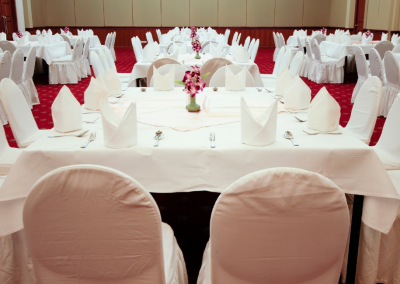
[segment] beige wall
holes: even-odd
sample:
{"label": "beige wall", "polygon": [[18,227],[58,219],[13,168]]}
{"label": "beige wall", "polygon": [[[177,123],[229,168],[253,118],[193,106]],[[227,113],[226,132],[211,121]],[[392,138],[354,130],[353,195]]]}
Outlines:
{"label": "beige wall", "polygon": [[47,2],[47,26],[75,26],[75,13],[74,0],[52,0]]}
{"label": "beige wall", "polygon": [[145,0],[147,1],[139,0],[133,0],[133,22],[134,26],[157,26],[157,27],[161,26],[161,9],[160,0]]}
{"label": "beige wall", "polygon": [[218,26],[218,0],[201,0],[203,1],[195,0],[190,0],[190,25],[199,26]]}
{"label": "beige wall", "polygon": [[270,26],[274,26],[275,20],[275,0],[247,0],[247,26],[254,27]]}
{"label": "beige wall", "polygon": [[389,28],[391,13],[392,0],[366,0],[366,11],[365,24],[365,28],[370,29],[377,29],[388,30]]}
{"label": "beige wall", "polygon": [[161,0],[162,22],[162,26],[167,26],[171,27],[180,26],[189,26],[189,0]]}
{"label": "beige wall", "polygon": [[33,26],[32,14],[31,7],[31,0],[23,0],[24,17],[25,27],[28,28],[32,28]]}
{"label": "beige wall", "polygon": [[331,0],[304,0],[304,4],[303,23],[304,26],[330,26],[331,8]]}
{"label": "beige wall", "polygon": [[104,10],[105,26],[133,26],[133,4],[132,0],[104,0]]}

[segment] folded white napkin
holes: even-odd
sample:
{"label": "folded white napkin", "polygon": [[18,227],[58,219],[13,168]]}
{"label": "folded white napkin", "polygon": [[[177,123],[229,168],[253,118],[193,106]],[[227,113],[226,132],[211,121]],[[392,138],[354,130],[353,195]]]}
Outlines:
{"label": "folded white napkin", "polygon": [[185,54],[186,52],[186,45],[187,44],[183,43],[179,46],[178,44],[174,42],[173,45],[173,51],[174,53],[177,49],[179,53],[180,54]]}
{"label": "folded white napkin", "polygon": [[25,36],[22,37],[17,40],[17,45],[25,45],[26,44],[25,40]]}
{"label": "folded white napkin", "polygon": [[153,74],[154,90],[161,91],[169,91],[174,89],[175,69],[175,65],[173,65],[170,71],[165,75],[163,75],[159,74],[158,70],[153,66]]}
{"label": "folded white napkin", "polygon": [[381,41],[387,41],[388,39],[388,34],[386,33],[387,34],[383,33],[382,34]]}
{"label": "folded white napkin", "polygon": [[340,114],[340,107],[336,100],[329,94],[324,86],[318,93],[313,100],[310,105],[308,113],[308,128],[312,130],[327,132],[338,130],[339,126]]}
{"label": "folded white napkin", "polygon": [[43,46],[47,44],[47,40],[42,36],[38,36],[38,44],[39,46]]}
{"label": "folded white napkin", "polygon": [[63,86],[58,95],[54,101],[51,108],[52,112],[52,116],[54,125],[54,129],[59,132],[69,132],[82,129],[82,117],[81,106],[80,104],[67,86]]}
{"label": "folded white napkin", "polygon": [[362,45],[370,45],[372,40],[372,36],[368,37],[367,39],[366,36],[363,35],[362,40]]}
{"label": "folded white napkin", "polygon": [[240,63],[245,63],[249,62],[250,58],[250,56],[248,52],[245,47],[239,46],[236,50],[236,55],[235,53],[236,59],[236,61]]}
{"label": "folded white napkin", "polygon": [[345,44],[351,44],[351,42],[350,35],[344,35],[342,38],[342,43]]}
{"label": "folded white napkin", "polygon": [[130,105],[122,118],[116,114],[104,100],[101,100],[100,104],[100,108],[102,117],[102,121],[104,140],[104,145],[110,148],[119,149],[126,148],[137,145],[137,123],[136,104],[132,103]]}
{"label": "folded white napkin", "polygon": [[53,35],[52,30],[50,28],[48,31],[48,35]]}
{"label": "folded white napkin", "polygon": [[284,94],[285,108],[289,109],[293,109],[297,110],[306,109],[309,107],[311,99],[311,90],[299,76],[300,75],[296,75],[289,83],[285,89]]}
{"label": "folded white napkin", "polygon": [[90,83],[87,89],[85,90],[84,95],[84,107],[88,109],[95,110],[99,110],[100,108],[100,103],[101,99],[102,99],[107,102],[108,102],[108,92],[106,87],[101,79],[97,79],[92,76],[91,79]]}
{"label": "folded white napkin", "polygon": [[178,49],[176,50],[171,54],[167,54],[165,48],[164,51],[164,57],[166,58],[170,58],[175,60],[178,61],[179,54],[179,50]]}
{"label": "folded white napkin", "polygon": [[158,55],[160,54],[160,50],[159,45],[156,40],[155,42],[154,40],[153,45],[154,55]]}
{"label": "folded white napkin", "polygon": [[103,83],[107,89],[108,93],[108,96],[117,96],[122,94],[122,82],[118,75],[115,68],[111,68],[111,69],[105,71],[103,75],[99,76],[100,79]]}
{"label": "folded white napkin", "polygon": [[89,36],[94,36],[94,34],[93,30],[90,29],[88,32]]}
{"label": "folded white napkin", "polygon": [[37,30],[36,33],[36,35],[40,35],[41,34],[40,30]]}
{"label": "folded white napkin", "polygon": [[154,60],[154,49],[152,45],[151,44],[147,44],[143,49],[143,62],[153,62]]}
{"label": "folded white napkin", "polygon": [[336,41],[335,40],[335,36],[332,34],[331,34],[327,37],[327,41],[332,42]]}
{"label": "folded white napkin", "polygon": [[217,47],[213,47],[215,46],[211,43],[210,44],[210,52],[212,57],[214,58],[219,57],[226,58],[226,49],[224,49],[223,44],[219,43]]}
{"label": "folded white napkin", "polygon": [[278,99],[262,114],[257,117],[254,116],[245,101],[243,97],[241,99],[241,131],[242,143],[245,144],[255,146],[266,146],[272,144],[276,142],[277,120],[277,109]]}
{"label": "folded white napkin", "polygon": [[246,67],[242,67],[244,68],[237,74],[235,76],[230,67],[230,65],[226,65],[225,70],[225,86],[226,90],[231,91],[240,91],[245,90],[246,80],[246,71],[247,71]]}
{"label": "folded white napkin", "polygon": [[283,97],[284,96],[284,92],[286,88],[289,84],[294,78],[294,77],[290,71],[289,72],[288,68],[284,68],[284,69],[280,75],[278,77],[276,81],[276,86],[275,90],[276,94],[275,95],[279,97]]}
{"label": "folded white napkin", "polygon": [[335,34],[335,37],[334,42],[339,44],[340,42],[341,44],[341,35],[339,34]]}

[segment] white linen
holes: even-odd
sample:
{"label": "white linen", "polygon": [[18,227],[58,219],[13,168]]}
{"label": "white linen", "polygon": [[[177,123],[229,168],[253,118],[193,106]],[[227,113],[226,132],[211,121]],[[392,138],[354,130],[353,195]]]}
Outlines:
{"label": "white linen", "polygon": [[289,109],[298,110],[306,109],[310,106],[311,96],[311,90],[303,80],[297,75],[290,81],[284,91],[285,108]]}
{"label": "white linen", "polygon": [[245,47],[239,46],[236,51],[236,61],[240,63],[245,63],[249,62],[250,58],[250,57],[249,53]]}
{"label": "white linen", "polygon": [[153,66],[153,75],[152,79],[154,83],[154,89],[158,91],[169,91],[174,89],[175,69],[175,65],[173,64],[170,70],[167,74],[163,75],[160,74],[155,66]]}
{"label": "white linen", "polygon": [[110,96],[117,96],[122,94],[122,84],[121,80],[118,75],[115,68],[112,68],[104,71],[104,74],[99,76],[103,82],[107,89],[109,97]]}
{"label": "white linen", "polygon": [[168,58],[178,61],[179,51],[180,50],[175,50],[172,54],[168,54],[164,49],[164,57],[167,58]]}
{"label": "white linen", "polygon": [[154,61],[154,50],[151,44],[148,43],[143,49],[143,62],[150,62],[150,63]]}
{"label": "white linen", "polygon": [[242,143],[245,144],[255,146],[267,146],[276,142],[277,119],[278,101],[277,99],[265,112],[255,117],[242,96],[241,101],[241,131]]}
{"label": "white linen", "polygon": [[228,91],[240,91],[245,90],[246,84],[246,75],[247,75],[246,71],[246,67],[243,67],[241,71],[235,75],[230,68],[230,65],[227,65],[225,69],[225,86]]}
{"label": "white linen", "polygon": [[81,107],[79,103],[75,97],[67,86],[63,86],[58,95],[55,99],[53,103],[51,108],[53,121],[54,125],[54,129],[59,132],[65,133],[66,132],[70,132],[82,129],[82,118]]}
{"label": "white linen", "polygon": [[91,80],[89,85],[87,89],[85,90],[84,95],[84,107],[91,110],[99,110],[100,108],[100,102],[102,99],[107,102],[108,102],[108,92],[106,87],[101,79],[97,79],[91,76]]}
{"label": "white linen", "polygon": [[52,61],[52,59],[63,57],[67,55],[71,55],[72,51],[68,43],[64,41],[65,42],[54,43],[52,44],[38,45],[37,42],[32,42],[28,44],[30,45],[21,45],[23,46],[18,45],[16,46],[17,48],[22,50],[24,54],[25,57],[28,57],[29,51],[32,46],[36,47],[36,57],[43,58],[41,59],[45,60],[48,65],[50,65]]}
{"label": "white linen", "polygon": [[276,91],[276,96],[281,97],[283,97],[286,88],[293,79],[295,78],[290,71],[286,68],[285,68],[277,79],[276,82],[276,88],[275,93]]}

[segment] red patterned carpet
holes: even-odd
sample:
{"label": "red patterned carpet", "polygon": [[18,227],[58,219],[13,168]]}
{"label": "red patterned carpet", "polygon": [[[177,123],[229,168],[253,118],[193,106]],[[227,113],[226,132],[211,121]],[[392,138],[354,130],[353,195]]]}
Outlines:
{"label": "red patterned carpet", "polygon": [[[356,82],[356,76],[351,75],[346,84],[325,84],[319,85],[313,82],[303,78],[312,91],[314,97],[320,89],[325,86],[331,95],[337,100],[341,107],[341,117],[340,124],[345,127],[350,117],[352,106],[350,102],[352,93]],[[53,127],[51,112],[51,106],[62,85],[43,85],[42,78],[34,78],[41,104],[33,107],[33,113],[34,117],[40,129],[49,129]],[[118,72],[123,73],[130,73],[135,62],[134,52],[132,48],[126,48],[122,49],[116,49],[117,61],[116,63]],[[273,72],[274,62],[272,61],[273,49],[260,49],[256,61],[262,74],[269,74]],[[83,104],[84,91],[89,86],[90,78],[83,80],[76,85],[68,85],[74,95],[75,95],[79,102]],[[375,145],[379,139],[385,119],[379,117],[371,140],[371,145]],[[17,147],[15,140],[10,129],[9,125],[5,125],[5,130],[10,146]]]}

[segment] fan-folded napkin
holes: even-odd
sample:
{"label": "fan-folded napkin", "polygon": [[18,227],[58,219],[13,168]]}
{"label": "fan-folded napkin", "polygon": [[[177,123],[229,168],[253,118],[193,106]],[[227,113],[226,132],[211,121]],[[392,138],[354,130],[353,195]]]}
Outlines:
{"label": "fan-folded napkin", "polygon": [[255,146],[266,146],[276,142],[277,120],[277,110],[278,100],[276,100],[265,112],[255,118],[250,109],[246,103],[243,97],[241,99],[241,139],[243,144]]}
{"label": "fan-folded napkin", "polygon": [[214,46],[211,42],[210,44],[210,48],[211,56],[214,58],[219,57],[226,58],[226,48],[225,51],[223,45],[221,42],[216,46],[218,47],[214,47]]}
{"label": "fan-folded napkin", "polygon": [[284,68],[284,69],[278,77],[276,81],[276,89],[275,87],[276,96],[282,97],[284,96],[284,92],[286,88],[289,84],[294,78],[294,77],[290,71],[289,72],[288,68]]}
{"label": "fan-folded napkin", "polygon": [[238,74],[234,75],[234,74],[230,68],[230,65],[226,65],[225,68],[225,86],[226,90],[231,91],[240,91],[245,90],[247,70],[245,66],[243,68]]}
{"label": "fan-folded napkin", "polygon": [[106,86],[104,85],[102,80],[97,79],[91,76],[91,80],[89,85],[84,94],[84,107],[88,109],[95,110],[99,110],[100,108],[100,102],[102,99],[107,102],[108,102],[108,92]]}
{"label": "fan-folded napkin", "polygon": [[362,45],[370,45],[372,40],[372,36],[369,36],[367,39],[366,36],[363,36],[362,39]]}
{"label": "fan-folded napkin", "polygon": [[174,89],[175,68],[175,65],[173,65],[171,69],[167,74],[163,75],[160,74],[157,69],[153,65],[153,74],[154,90],[159,91],[169,91]]}
{"label": "fan-folded napkin", "polygon": [[249,62],[250,56],[248,52],[245,47],[239,46],[236,50],[236,61],[240,63],[245,63]]}
{"label": "fan-folded napkin", "polygon": [[103,75],[99,76],[100,80],[103,81],[104,84],[107,89],[109,97],[110,96],[117,96],[122,94],[122,84],[121,80],[118,75],[115,68],[111,68],[111,69],[105,71]]}
{"label": "fan-folded napkin", "polygon": [[54,129],[59,132],[69,132],[82,129],[82,115],[81,108],[80,104],[67,86],[63,86],[58,95],[54,101],[51,108],[52,112],[52,116],[54,125]]}
{"label": "fan-folded napkin", "polygon": [[311,90],[297,74],[289,83],[285,89],[284,94],[285,108],[290,109],[294,109],[298,110],[302,109],[306,109],[309,107],[311,99]]}

